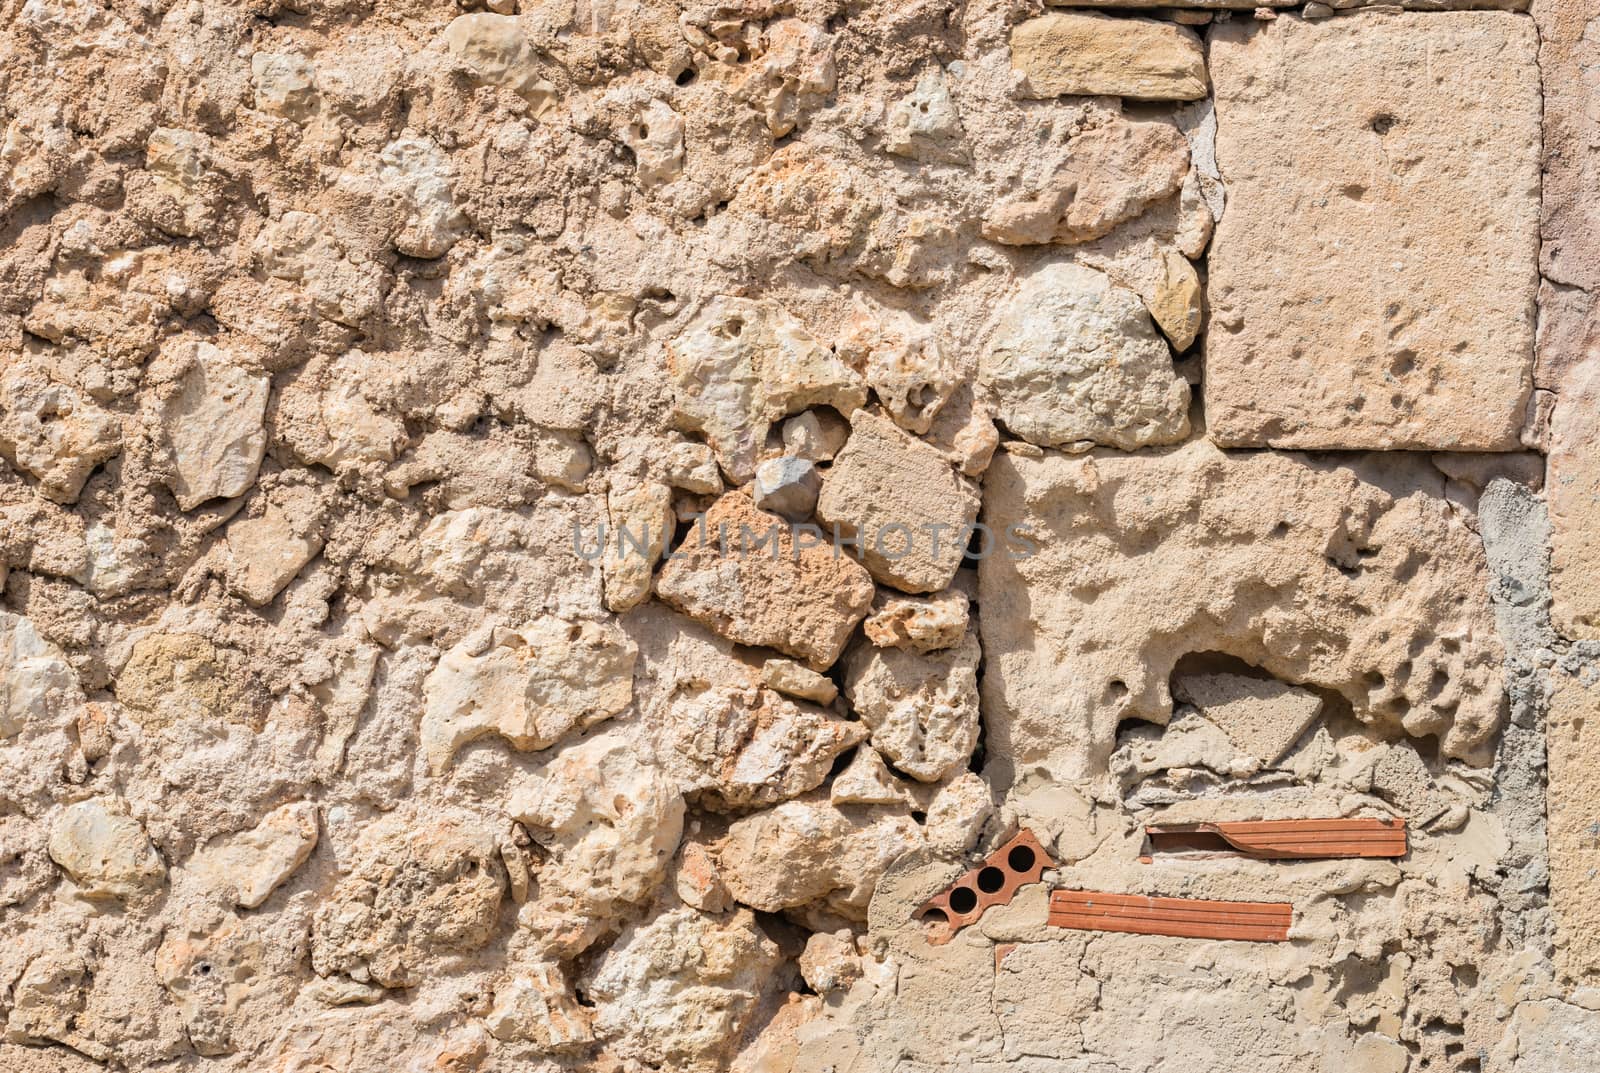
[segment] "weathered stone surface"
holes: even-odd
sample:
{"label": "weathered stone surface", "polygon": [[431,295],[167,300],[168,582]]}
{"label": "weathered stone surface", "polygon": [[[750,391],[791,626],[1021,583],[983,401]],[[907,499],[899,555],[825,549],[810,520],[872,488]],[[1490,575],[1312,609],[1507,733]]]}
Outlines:
{"label": "weathered stone surface", "polygon": [[50,857],[67,873],[84,897],[125,899],[148,892],[161,884],[167,871],[138,820],[128,814],[126,802],[112,798],[95,798],[68,806],[52,825],[49,843]]}
{"label": "weathered stone surface", "polygon": [[[1164,723],[1172,710],[1167,681],[1180,656],[1194,652],[1228,652],[1283,680],[1336,690],[1348,699],[1357,719],[1386,732],[1439,736],[1446,756],[1482,757],[1501,721],[1503,693],[1498,670],[1503,652],[1489,616],[1481,542],[1444,496],[1438,473],[1423,460],[1367,457],[1322,461],[1286,454],[1227,455],[1198,441],[1164,455],[1129,457],[1100,452],[1085,458],[1002,456],[989,471],[986,517],[991,525],[1028,520],[1036,533],[1039,553],[1029,558],[988,557],[979,565],[988,749],[1014,763],[1048,760],[1074,776],[1100,769],[1109,755],[1118,722],[1131,717]],[[1081,687],[1061,690],[1063,674]]]}
{"label": "weathered stone surface", "polygon": [[550,954],[566,959],[584,950],[627,906],[645,901],[662,882],[682,833],[685,808],[680,789],[629,738],[610,732],[561,751],[539,776],[512,792],[506,812],[522,824],[551,857],[538,873],[539,895],[528,923]]}
{"label": "weathered stone surface", "polygon": [[920,829],[899,809],[859,806],[834,807],[821,795],[813,794],[737,820],[714,850],[726,886],[739,903],[769,913],[826,899],[831,910],[861,920],[880,876],[897,857],[922,843]]}
{"label": "weathered stone surface", "polygon": [[830,467],[817,506],[817,518],[826,525],[836,526],[844,536],[859,539],[862,560],[875,579],[911,593],[932,592],[946,587],[963,561],[969,527],[975,521],[979,504],[977,491],[935,448],[913,437],[885,419],[860,410],[852,416],[852,435]]}
{"label": "weathered stone surface", "polygon": [[117,454],[121,448],[121,422],[70,386],[53,381],[47,362],[12,359],[0,377],[0,456],[38,479],[41,492],[50,499],[65,503],[76,502],[83,485],[96,466]]}
{"label": "weathered stone surface", "polygon": [[1592,830],[1595,800],[1600,793],[1600,773],[1594,759],[1600,755],[1600,686],[1594,684],[1592,664],[1587,674],[1557,671],[1548,718],[1549,782],[1548,787],[1550,892],[1555,919],[1558,966],[1570,979],[1592,981],[1600,974],[1600,910],[1592,896],[1593,873],[1600,864],[1600,846]]}
{"label": "weathered stone surface", "polygon": [[757,469],[751,487],[754,504],[760,509],[778,514],[791,521],[804,521],[812,516],[822,484],[822,479],[815,465],[809,460],[793,457],[783,457],[763,462]]}
{"label": "weathered stone surface", "polygon": [[1020,190],[1001,198],[984,214],[983,237],[1008,246],[1053,243],[1076,244],[1098,239],[1180,191],[1189,164],[1189,152],[1182,134],[1168,122],[1128,119],[1114,115],[1101,119],[1075,135],[1056,165],[1030,174]]}
{"label": "weathered stone surface", "polygon": [[[1211,57],[1218,119],[1217,162],[1227,180],[1229,207],[1218,226],[1209,263],[1210,324],[1206,366],[1207,421],[1212,437],[1226,446],[1504,450],[1516,447],[1531,384],[1539,181],[1540,108],[1536,34],[1528,20],[1497,13],[1421,13],[1309,22],[1294,18],[1226,24],[1212,36]],[[1337,71],[1339,92],[1330,97],[1328,71]]]}
{"label": "weathered stone surface", "polygon": [[34,624],[24,617],[0,611],[0,740],[13,737],[29,726],[55,726],[83,700],[77,677],[59,649],[40,637]]}
{"label": "weathered stone surface", "polygon": [[255,828],[215,840],[200,851],[185,867],[212,888],[227,892],[237,905],[249,909],[257,908],[308,859],[318,840],[317,808],[306,802],[295,802],[281,807],[268,814]]}
{"label": "weathered stone surface", "polygon": [[263,423],[270,381],[241,368],[231,355],[205,341],[188,345],[185,371],[163,386],[158,400],[148,416],[158,440],[168,452],[172,473],[170,485],[181,509],[189,510],[213,498],[239,496],[253,484],[267,444]]}
{"label": "weathered stone surface", "polygon": [[1238,748],[1267,766],[1278,761],[1321,713],[1323,702],[1315,693],[1271,679],[1228,673],[1179,675],[1173,685],[1175,695],[1193,704],[1205,718],[1220,727]]}
{"label": "weathered stone surface", "polygon": [[597,964],[586,989],[596,1000],[595,1027],[620,1056],[667,1068],[710,1071],[723,1069],[783,957],[746,908],[716,917],[684,906],[663,911],[644,922],[630,925]]}
{"label": "weathered stone surface", "polygon": [[823,709],[794,702],[769,689],[688,683],[672,702],[657,747],[667,770],[678,777],[680,788],[704,807],[737,810],[774,804],[815,788],[826,779],[837,756],[862,740],[868,732],[864,725],[835,718]]}
{"label": "weathered stone surface", "polygon": [[846,442],[850,429],[848,424],[832,409],[817,409],[806,411],[785,421],[780,432],[786,454],[819,463],[831,461]]}
{"label": "weathered stone surface", "polygon": [[743,644],[768,646],[805,661],[818,671],[831,665],[869,606],[874,592],[868,572],[844,554],[836,556],[830,546],[800,546],[784,519],[757,510],[745,494],[735,491],[719,498],[658,574],[657,593],[663,600],[727,638]]}
{"label": "weathered stone surface", "polygon": [[557,88],[542,76],[535,49],[524,35],[517,19],[509,15],[480,12],[457,16],[444,31],[443,39],[452,57],[483,82],[508,88],[522,96],[532,105],[536,116],[548,111],[556,102]]}
{"label": "weathered stone surface", "polygon": [[927,654],[872,645],[857,646],[846,658],[844,692],[870,733],[872,744],[896,768],[924,782],[936,781],[966,765],[977,742],[979,723],[977,670],[982,654],[976,637],[970,633],[955,647]]}
{"label": "weathered stone surface", "polygon": [[1600,639],[1600,358],[1576,369],[1566,378],[1552,418],[1548,482],[1552,534],[1551,563],[1552,617],[1559,632],[1568,638]]}
{"label": "weathered stone surface", "polygon": [[118,675],[113,689],[119,701],[132,711],[137,721],[152,731],[185,720],[208,724],[253,722],[253,705],[241,677],[242,661],[238,653],[218,647],[197,634],[155,632],[139,638],[132,647],[130,657]]}
{"label": "weathered stone surface", "polygon": [[817,672],[794,661],[785,659],[768,659],[762,666],[762,681],[776,691],[825,706],[831,704],[838,694],[838,688],[832,680]]}
{"label": "weathered stone surface", "polygon": [[1188,434],[1189,387],[1172,369],[1170,353],[1136,294],[1114,285],[1104,273],[1072,263],[1054,263],[1032,273],[998,315],[980,359],[980,381],[994,398],[996,417],[1014,434],[1039,445],[1078,447],[1101,444],[1129,449],[1179,441]]}
{"label": "weathered stone surface", "polygon": [[461,746],[493,732],[505,738],[519,751],[546,749],[574,730],[594,725],[619,713],[631,703],[637,646],[613,624],[546,616],[517,628],[495,627],[473,635],[446,653],[424,683],[425,706],[421,723],[422,748],[432,770],[441,773]]}
{"label": "weathered stone surface", "polygon": [[882,805],[908,804],[914,800],[909,787],[895,778],[876,749],[867,744],[857,749],[848,765],[832,780],[829,790],[831,803],[836,806],[855,804]]}
{"label": "weathered stone surface", "polygon": [[422,817],[392,816],[362,834],[355,866],[314,913],[310,946],[311,967],[321,976],[340,974],[387,988],[416,986],[422,966],[441,953],[467,953],[490,941],[508,880],[493,837],[476,818],[447,811]]}
{"label": "weathered stone surface", "polygon": [[229,525],[226,538],[229,560],[227,569],[229,586],[249,603],[258,606],[268,604],[316,556],[323,546],[321,510],[315,496],[304,489],[290,489],[267,497],[260,514],[239,518]]}
{"label": "weathered stone surface", "polygon": [[934,330],[904,313],[857,305],[836,348],[842,358],[864,371],[865,379],[884,408],[895,422],[912,433],[925,434],[959,382],[954,362],[946,356]]}
{"label": "weathered stone surface", "polygon": [[710,302],[667,348],[667,368],[677,392],[676,415],[688,430],[703,432],[728,475],[738,484],[749,480],[769,428],[777,420],[812,406],[827,405],[845,414],[865,403],[866,393],[859,376],[807,332],[798,321],[774,301],[719,297]]}
{"label": "weathered stone surface", "polygon": [[925,653],[956,646],[966,636],[970,613],[970,601],[965,593],[952,589],[925,597],[911,597],[889,592],[880,593],[871,612],[863,622],[863,630],[868,640],[880,647],[895,647],[918,653]]}
{"label": "weathered stone surface", "polygon": [[1205,56],[1198,37],[1184,26],[1150,20],[1118,18],[1086,13],[1051,13],[1016,25],[1011,36],[1012,65],[1026,76],[1029,96],[1048,97],[1060,95],[1117,96],[1139,100],[1184,101],[1206,97]]}
{"label": "weathered stone surface", "polygon": [[664,485],[646,481],[630,488],[612,490],[607,496],[607,524],[604,557],[602,561],[606,606],[610,611],[624,612],[648,599],[654,569],[672,535],[674,524],[671,489]]}

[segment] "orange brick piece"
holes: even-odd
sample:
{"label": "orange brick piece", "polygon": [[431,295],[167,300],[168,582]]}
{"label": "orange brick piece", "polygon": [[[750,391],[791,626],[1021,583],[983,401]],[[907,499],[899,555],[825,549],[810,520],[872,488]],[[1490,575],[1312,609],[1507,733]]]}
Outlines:
{"label": "orange brick piece", "polygon": [[983,863],[964,874],[943,892],[926,902],[915,917],[930,926],[928,940],[931,945],[943,945],[965,926],[975,922],[992,906],[1009,904],[1019,887],[1039,881],[1044,870],[1055,863],[1029,829],[1022,829],[1010,840],[985,858]]}
{"label": "orange brick piece", "polygon": [[1226,902],[1079,891],[1053,891],[1047,919],[1051,926],[1080,930],[1122,932],[1179,937],[1277,942],[1286,940],[1292,921],[1292,905],[1283,903]]}
{"label": "orange brick piece", "polygon": [[1317,819],[1150,825],[1145,828],[1152,852],[1207,851],[1237,854],[1259,859],[1394,858],[1406,856],[1408,845],[1404,819],[1351,818]]}

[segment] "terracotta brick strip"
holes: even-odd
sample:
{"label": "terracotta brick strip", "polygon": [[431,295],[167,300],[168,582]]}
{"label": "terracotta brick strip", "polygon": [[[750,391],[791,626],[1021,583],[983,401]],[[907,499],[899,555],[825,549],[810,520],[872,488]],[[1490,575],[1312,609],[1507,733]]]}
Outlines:
{"label": "terracotta brick strip", "polygon": [[1052,892],[1047,920],[1051,926],[1080,930],[1108,931],[1180,937],[1264,941],[1286,941],[1293,913],[1291,904],[1216,901],[1060,890]]}
{"label": "terracotta brick strip", "polygon": [[1053,867],[1055,863],[1031,831],[1024,828],[1014,837],[985,858],[981,864],[965,873],[943,892],[927,901],[917,912],[916,918],[929,926],[928,940],[931,945],[942,945],[948,942],[964,927],[977,921],[989,907],[1009,904],[1019,887],[1039,881],[1045,868]]}
{"label": "terracotta brick strip", "polygon": [[1208,851],[1238,854],[1260,859],[1401,858],[1409,851],[1406,825],[1404,819],[1363,818],[1286,820],[1146,825],[1151,852]]}

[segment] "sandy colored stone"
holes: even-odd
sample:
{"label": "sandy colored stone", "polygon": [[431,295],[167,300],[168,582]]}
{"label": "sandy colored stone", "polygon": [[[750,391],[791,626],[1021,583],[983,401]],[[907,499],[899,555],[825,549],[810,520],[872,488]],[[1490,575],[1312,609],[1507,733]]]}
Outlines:
{"label": "sandy colored stone", "polygon": [[977,670],[982,654],[976,637],[970,632],[958,646],[926,654],[865,644],[854,649],[846,659],[844,692],[858,716],[870,731],[873,747],[899,770],[924,782],[936,781],[966,765],[977,742],[979,727]]}
{"label": "sandy colored stone", "polygon": [[559,966],[540,964],[523,968],[495,988],[494,1005],[485,1019],[485,1027],[497,1040],[533,1043],[542,1053],[578,1052],[593,1042],[592,1015],[574,996]]}
{"label": "sandy colored stone", "polygon": [[750,488],[754,504],[761,510],[778,514],[791,521],[802,522],[811,517],[822,485],[822,478],[815,465],[807,459],[786,456],[765,461],[758,466]]}
{"label": "sandy colored stone", "polygon": [[86,480],[97,466],[121,451],[121,425],[117,418],[68,385],[53,381],[47,362],[11,359],[0,376],[0,456],[39,480],[40,491],[48,498],[65,503],[75,503]]}
{"label": "sandy colored stone", "polygon": [[[1371,455],[1320,462],[1292,454],[1228,455],[1201,441],[1161,455],[1003,456],[989,470],[987,510],[994,521],[1031,523],[1039,549],[1031,558],[988,557],[979,566],[988,750],[1018,763],[1049,760],[1054,770],[1079,774],[1102,768],[1122,719],[1165,722],[1172,710],[1167,678],[1183,654],[1225,651],[1281,679],[1335,690],[1348,698],[1357,719],[1392,733],[1439,736],[1445,755],[1482,758],[1500,724],[1503,693],[1499,671],[1503,650],[1492,625],[1481,541],[1439,491],[1438,473],[1423,460]],[[1062,674],[1081,686],[1062,691]]]}
{"label": "sandy colored stone", "polygon": [[34,624],[24,617],[7,612],[0,612],[0,740],[13,737],[31,725],[43,727],[55,725],[80,704],[83,698],[77,677],[58,648],[41,638]]}
{"label": "sandy colored stone", "polygon": [[1528,20],[1500,13],[1416,13],[1309,22],[1290,17],[1268,22],[1233,21],[1212,34],[1211,59],[1218,119],[1217,160],[1227,182],[1229,207],[1218,226],[1209,262],[1206,404],[1210,435],[1222,445],[1354,449],[1506,450],[1516,448],[1531,385],[1538,234],[1540,107],[1535,30]]}
{"label": "sandy colored stone", "polygon": [[654,1065],[689,1071],[723,1070],[743,1027],[755,1012],[769,979],[783,959],[777,947],[758,926],[755,916],[744,908],[717,917],[679,906],[659,913],[645,921],[629,925],[595,966],[586,991],[596,1000],[595,1028],[619,1054]]}
{"label": "sandy colored stone", "polygon": [[433,772],[443,772],[461,746],[493,732],[505,738],[516,748],[525,751],[546,749],[574,730],[593,725],[619,713],[631,703],[637,646],[610,622],[574,621],[548,615],[517,628],[497,627],[477,633],[446,653],[423,685],[425,707],[421,719],[421,745]]}
{"label": "sandy colored stone", "polygon": [[810,406],[827,405],[845,414],[864,403],[866,396],[860,377],[819,342],[792,316],[774,301],[718,296],[667,345],[667,370],[676,389],[676,415],[685,428],[705,434],[726,473],[740,484],[752,477],[758,454],[773,423]]}
{"label": "sandy colored stone", "polygon": [[975,521],[980,500],[972,483],[955,471],[939,451],[883,418],[860,410],[852,416],[852,435],[829,469],[817,507],[817,517],[825,526],[837,526],[842,535],[859,539],[861,559],[876,580],[911,593],[934,592],[947,586],[962,562],[970,527]]}
{"label": "sandy colored stone", "polygon": [[392,815],[363,833],[352,870],[314,910],[310,942],[310,965],[319,976],[341,974],[387,988],[413,987],[429,958],[442,952],[461,953],[479,948],[491,939],[508,880],[492,834],[473,817],[448,810],[424,816]]}
{"label": "sandy colored stone", "polygon": [[1271,765],[1282,757],[1321,713],[1323,701],[1315,693],[1274,680],[1229,673],[1180,675],[1173,684],[1177,695],[1193,704],[1204,717],[1221,728],[1238,748],[1257,759],[1262,765]]}
{"label": "sandy colored stone", "polygon": [[148,729],[159,729],[184,719],[214,725],[225,722],[250,723],[255,717],[252,699],[241,676],[242,662],[238,653],[217,646],[197,634],[156,632],[145,635],[133,644],[130,658],[115,679],[114,690],[118,700],[134,713],[134,718]]}
{"label": "sandy colored stone", "polygon": [[873,308],[863,303],[856,306],[835,349],[852,366],[863,369],[865,379],[888,414],[899,426],[919,435],[926,432],[959,383],[955,362],[946,355],[934,329],[905,313]]}
{"label": "sandy colored stone", "polygon": [[607,609],[617,612],[627,611],[648,598],[654,569],[672,536],[674,525],[671,490],[666,485],[646,482],[629,488],[613,490],[607,494],[607,525],[604,556],[602,563]]}
{"label": "sandy colored stone", "polygon": [[831,461],[843,446],[849,436],[850,426],[834,410],[824,408],[805,411],[785,421],[782,426],[781,435],[786,454],[820,463]]}
{"label": "sandy colored stone", "polygon": [[260,514],[235,520],[227,529],[228,567],[228,586],[255,607],[267,604],[322,550],[323,542],[320,523],[322,519],[315,496],[297,488],[275,496],[268,496]]}
{"label": "sandy colored stone", "polygon": [[1061,95],[1112,96],[1151,101],[1189,101],[1207,96],[1204,52],[1197,34],[1177,24],[1141,19],[1113,18],[1092,13],[1052,13],[1017,24],[1011,35],[1011,64],[1026,77],[1029,96],[1045,98]]}
{"label": "sandy colored stone", "polygon": [[95,899],[125,899],[148,892],[163,883],[167,869],[138,820],[129,815],[126,802],[115,798],[96,798],[69,805],[52,824],[49,842],[49,855],[72,880],[84,897]]}
{"label": "sandy colored stone", "polygon": [[188,369],[165,389],[149,416],[156,436],[168,452],[173,472],[171,487],[181,509],[189,510],[213,498],[239,496],[253,484],[265,450],[266,438],[262,423],[269,392],[269,380],[242,369],[230,354],[207,342],[192,343]]}
{"label": "sandy colored stone", "polygon": [[1556,961],[1563,974],[1572,979],[1592,982],[1600,977],[1600,909],[1592,895],[1595,869],[1600,866],[1600,842],[1594,834],[1594,803],[1600,796],[1600,773],[1594,760],[1600,751],[1596,736],[1600,731],[1600,687],[1585,681],[1581,673],[1556,672],[1548,719],[1549,782],[1548,787],[1550,892],[1556,927]]}
{"label": "sandy colored stone", "polygon": [[831,704],[838,694],[838,687],[831,679],[801,664],[791,660],[777,658],[766,660],[762,667],[761,677],[763,682],[778,692],[826,706]]}
{"label": "sandy colored stone", "polygon": [[874,592],[868,572],[845,553],[836,556],[831,546],[810,540],[801,548],[785,519],[756,510],[747,495],[735,491],[719,498],[659,572],[656,590],[661,599],[725,637],[742,644],[769,646],[808,663],[813,669],[824,670],[836,660],[849,635],[868,609]]}
{"label": "sandy colored stone", "polygon": [[185,867],[211,887],[228,893],[239,906],[249,909],[258,907],[309,858],[319,838],[316,807],[307,802],[293,802],[274,810],[252,829],[218,839],[204,847]]}
{"label": "sandy colored stone", "polygon": [[739,903],[769,913],[826,899],[831,910],[862,919],[879,877],[898,856],[922,843],[919,827],[901,809],[864,806],[833,807],[824,795],[812,794],[735,821],[714,851],[727,887]]}
{"label": "sandy colored stone", "polygon": [[1099,443],[1128,449],[1178,441],[1188,434],[1189,386],[1172,368],[1170,352],[1138,297],[1096,270],[1071,263],[1053,263],[1031,274],[998,313],[980,358],[979,379],[994,400],[996,416],[1013,434],[1038,445],[1080,447]]}
{"label": "sandy colored stone", "polygon": [[828,777],[836,757],[866,737],[867,726],[839,719],[823,709],[789,699],[770,689],[688,683],[673,700],[657,744],[665,769],[677,777],[680,788],[702,807],[720,810],[738,810],[775,804],[817,787]]}
{"label": "sandy colored stone", "polygon": [[1180,191],[1191,158],[1183,135],[1167,121],[1129,119],[1114,115],[1098,118],[1069,141],[1066,152],[1025,172],[1019,189],[998,199],[985,213],[981,230],[985,238],[1007,245],[1076,244],[1099,239]]}
{"label": "sandy colored stone", "polygon": [[856,804],[879,805],[911,804],[914,800],[910,788],[893,775],[876,749],[868,744],[857,749],[846,768],[833,778],[829,788],[829,802],[836,806]]}
{"label": "sandy colored stone", "polygon": [[1565,381],[1552,418],[1547,484],[1552,532],[1551,562],[1552,616],[1557,629],[1566,637],[1600,640],[1600,359],[1576,368]]}
{"label": "sandy colored stone", "polygon": [[491,85],[503,86],[524,97],[533,107],[535,116],[542,114],[555,105],[556,87],[543,76],[536,51],[524,35],[517,19],[509,15],[480,12],[457,16],[444,31],[443,40],[452,58],[470,71],[477,78]]}
{"label": "sandy colored stone", "polygon": [[896,647],[921,654],[955,646],[966,636],[970,613],[970,601],[965,593],[954,589],[922,597],[912,597],[890,592],[879,593],[872,610],[862,624],[867,640],[880,647]]}
{"label": "sandy colored stone", "polygon": [[590,946],[627,907],[645,901],[664,879],[683,831],[685,807],[679,787],[630,738],[612,731],[563,750],[539,774],[511,792],[505,811],[522,825],[549,856],[538,874],[539,899],[524,909],[538,942],[555,957],[570,958]]}

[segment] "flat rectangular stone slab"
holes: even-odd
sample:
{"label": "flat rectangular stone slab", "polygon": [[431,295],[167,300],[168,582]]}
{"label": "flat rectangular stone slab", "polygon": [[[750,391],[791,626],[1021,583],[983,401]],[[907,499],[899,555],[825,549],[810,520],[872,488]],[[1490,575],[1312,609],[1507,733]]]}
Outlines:
{"label": "flat rectangular stone slab", "polygon": [[1531,386],[1537,282],[1541,102],[1536,37],[1531,19],[1499,12],[1358,14],[1331,20],[1232,21],[1212,31],[1210,57],[1218,123],[1216,158],[1227,188],[1227,206],[1212,243],[1208,292],[1211,314],[1206,340],[1205,397],[1209,434],[1219,445],[1341,449],[1511,450],[1517,447]]}

